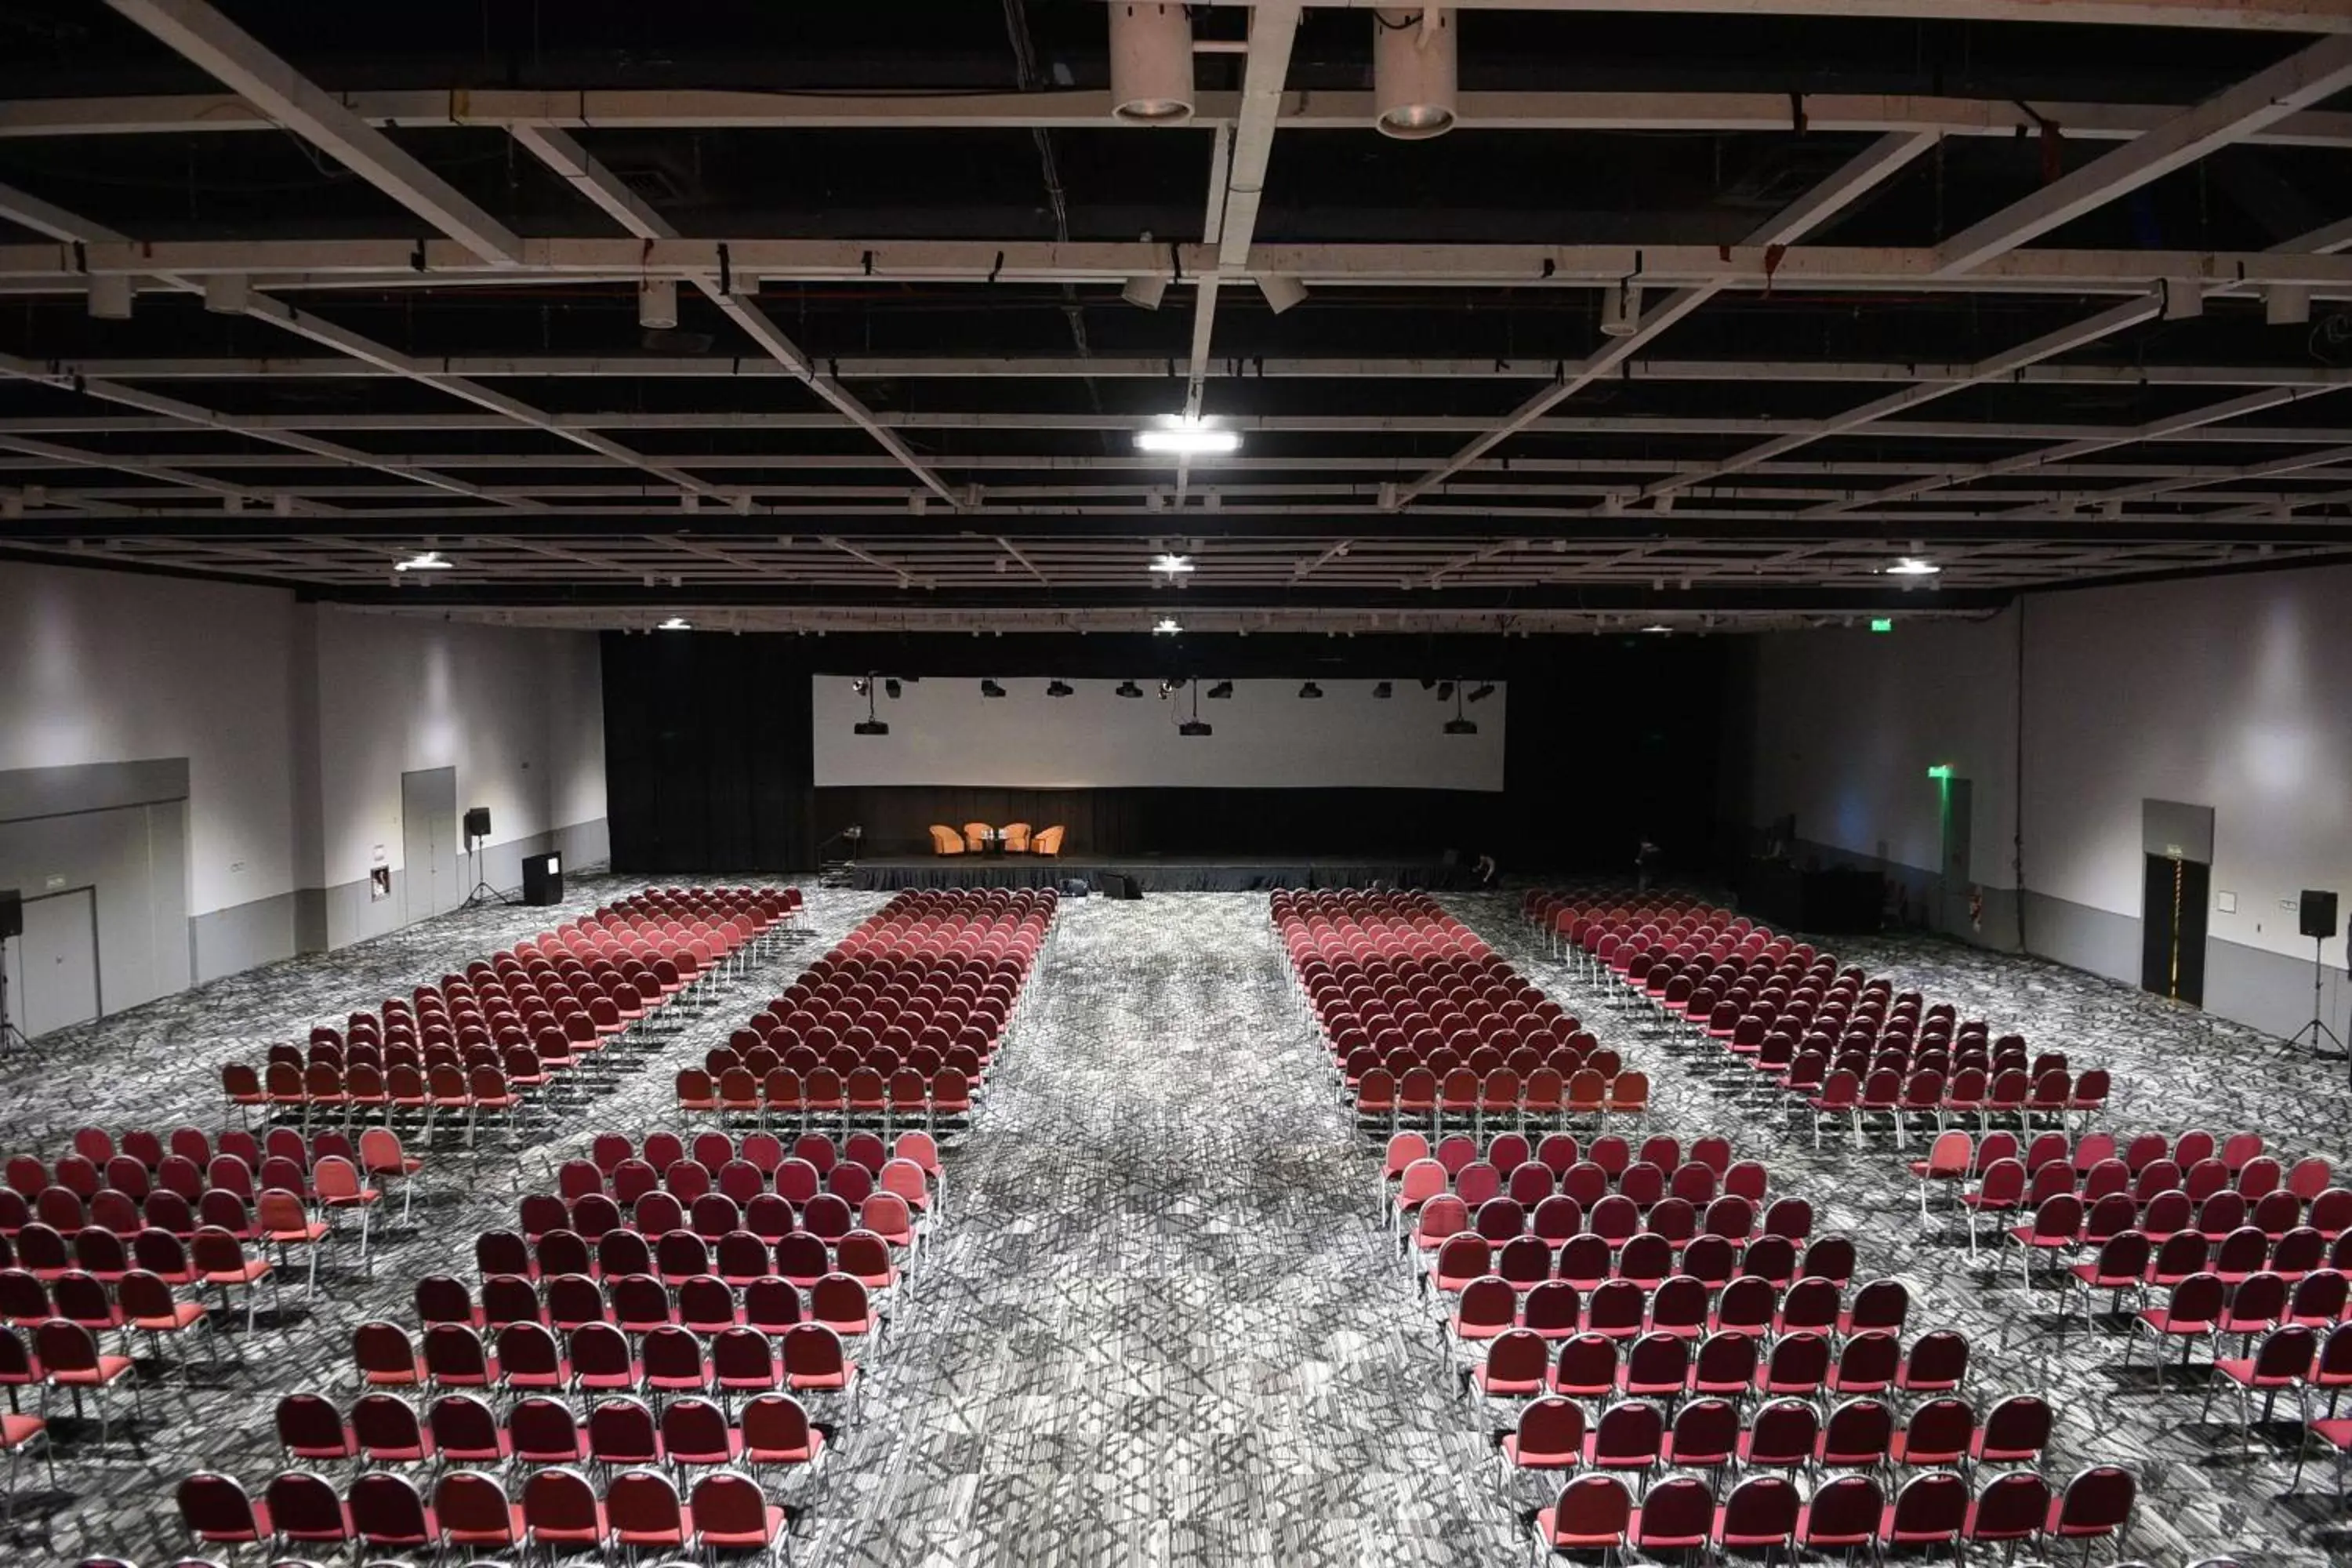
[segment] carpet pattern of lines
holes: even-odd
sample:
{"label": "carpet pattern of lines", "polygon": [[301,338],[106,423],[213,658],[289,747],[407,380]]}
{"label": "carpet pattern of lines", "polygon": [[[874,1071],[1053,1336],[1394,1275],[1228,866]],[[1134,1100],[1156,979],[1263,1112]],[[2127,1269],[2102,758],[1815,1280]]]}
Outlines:
{"label": "carpet pattern of lines", "polygon": [[[1523,1563],[1538,1489],[1505,1492],[1490,1443],[1503,1413],[1460,1400],[1449,1359],[1377,1214],[1375,1143],[1353,1134],[1268,931],[1264,894],[1184,894],[1129,902],[1066,901],[975,1127],[949,1151],[948,1220],[908,1282],[853,1429],[824,1473],[785,1495],[812,1508],[793,1531],[797,1563],[984,1568],[1062,1564],[1352,1568]],[[2009,1273],[1971,1275],[1957,1242],[1920,1221],[1912,1186],[1886,1140],[1826,1148],[1728,1099],[1702,1070],[1704,1047],[1643,1039],[1516,921],[1515,895],[1454,898],[1454,910],[1654,1078],[1654,1126],[1680,1135],[1722,1130],[1861,1246],[1863,1274],[1894,1273],[1914,1291],[1914,1328],[1948,1321],[1971,1332],[1979,1406],[2008,1388],[2061,1387],[2053,1474],[2103,1458],[2133,1464],[2144,1482],[2131,1554],[2174,1567],[2229,1552],[2260,1563],[2322,1564],[2345,1548],[2319,1464],[2287,1504],[2284,1458],[2223,1458],[2221,1427],[2196,1423],[2198,1397],[2118,1380],[2119,1343],[2073,1331],[2058,1352],[2048,1296],[2029,1305]],[[716,992],[709,1008],[617,1088],[535,1142],[436,1161],[412,1225],[381,1246],[371,1278],[335,1269],[283,1339],[264,1321],[240,1367],[147,1383],[138,1442],[98,1447],[95,1423],[63,1425],[56,1489],[30,1465],[2,1550],[9,1562],[54,1563],[108,1549],[152,1563],[183,1549],[169,1489],[199,1464],[259,1482],[278,1466],[268,1415],[280,1392],[340,1384],[352,1323],[374,1315],[406,1321],[417,1275],[471,1272],[470,1239],[596,1129],[675,1126],[668,1079],[883,897],[812,889],[807,938]],[[55,1153],[77,1125],[222,1124],[217,1065],[545,925],[548,912],[502,910],[450,917],[345,952],[270,966],[49,1040],[44,1059],[0,1074],[0,1146]],[[1946,943],[1891,939],[1841,945],[1854,961],[2117,1071],[2114,1130],[2260,1126],[2288,1148],[2335,1153],[2347,1103],[2340,1076],[2098,980]],[[579,909],[635,886],[611,880],[573,887]]]}

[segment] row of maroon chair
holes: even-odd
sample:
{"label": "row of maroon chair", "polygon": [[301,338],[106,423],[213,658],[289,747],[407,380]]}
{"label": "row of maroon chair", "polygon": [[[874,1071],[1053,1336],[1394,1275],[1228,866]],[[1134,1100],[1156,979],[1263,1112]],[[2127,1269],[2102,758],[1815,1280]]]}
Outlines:
{"label": "row of maroon chair", "polygon": [[787,890],[740,889],[697,894],[645,893],[456,974],[370,1012],[354,1012],[341,1026],[314,1028],[308,1048],[276,1047],[262,1071],[242,1062],[224,1065],[223,1089],[237,1111],[299,1116],[306,1130],[317,1113],[339,1114],[346,1126],[362,1117],[385,1121],[411,1112],[428,1134],[446,1112],[463,1112],[470,1144],[484,1111],[513,1117],[527,1092],[543,1089],[725,966],[730,955],[747,950],[794,907]]}
{"label": "row of maroon chair", "polygon": [[1442,1299],[1451,1295],[1448,1326],[1465,1345],[1522,1329],[1549,1342],[1588,1334],[1622,1341],[1652,1334],[1691,1340],[1730,1330],[1771,1342],[1804,1331],[1844,1339],[1870,1332],[1899,1333],[1908,1318],[1909,1294],[1898,1280],[1880,1279],[1864,1284],[1849,1301],[1840,1281],[1820,1277],[1803,1277],[1784,1289],[1752,1274],[1737,1278],[1717,1289],[1691,1275],[1674,1275],[1663,1279],[1548,1278],[1533,1283],[1483,1270],[1475,1256],[1450,1265],[1442,1257],[1423,1282]]}
{"label": "row of maroon chair", "polygon": [[[803,1134],[789,1155],[761,1160],[751,1152],[728,1154],[716,1166],[699,1158],[679,1157],[658,1170],[650,1160],[631,1156],[607,1171],[586,1157],[565,1161],[557,1169],[558,1195],[566,1200],[602,1191],[626,1206],[651,1191],[665,1190],[686,1204],[715,1190],[742,1204],[772,1190],[794,1202],[803,1202],[820,1191],[833,1191],[855,1204],[877,1187],[897,1192],[918,1209],[929,1205],[933,1178],[919,1160],[904,1156],[883,1159],[877,1166],[858,1159],[835,1157],[836,1145],[822,1135]],[[769,1153],[781,1155],[781,1143],[770,1135],[751,1134],[746,1143],[765,1138]],[[715,1135],[723,1148],[732,1144],[724,1133]]]}
{"label": "row of maroon chair", "polygon": [[589,1321],[562,1333],[529,1319],[504,1323],[488,1336],[465,1323],[428,1323],[415,1342],[394,1324],[364,1322],[354,1331],[352,1363],[356,1377],[369,1389],[472,1390],[562,1396],[642,1391],[660,1397],[682,1393],[737,1394],[781,1390],[854,1394],[858,1365],[846,1358],[844,1340],[875,1333],[880,1324],[869,1299],[845,1277],[832,1277],[842,1287],[808,1310],[785,1288],[772,1291],[775,1305],[756,1323],[728,1322],[702,1331],[672,1320],[650,1323],[634,1333],[611,1321]]}
{"label": "row of maroon chair", "polygon": [[761,1076],[739,1066],[714,1078],[704,1068],[681,1068],[675,1078],[677,1109],[682,1117],[703,1116],[723,1125],[732,1119],[751,1121],[763,1130],[788,1123],[803,1129],[824,1122],[846,1130],[861,1120],[889,1131],[901,1125],[919,1122],[927,1131],[967,1121],[974,1106],[975,1077],[961,1067],[943,1066],[928,1073],[912,1067],[901,1067],[887,1075],[874,1068],[860,1068],[845,1076],[821,1066],[804,1076],[780,1066]]}
{"label": "row of maroon chair", "polygon": [[342,1492],[313,1471],[287,1471],[270,1481],[257,1502],[231,1477],[207,1471],[187,1478],[176,1494],[182,1518],[194,1538],[204,1545],[267,1547],[284,1554],[314,1549],[451,1552],[469,1557],[480,1552],[540,1547],[551,1561],[585,1551],[628,1554],[755,1551],[772,1564],[782,1562],[787,1510],[768,1501],[758,1482],[738,1470],[721,1468],[699,1479],[685,1500],[669,1476],[651,1468],[630,1468],[610,1477],[602,1494],[581,1471],[556,1467],[531,1475],[514,1501],[499,1478],[480,1471],[449,1470],[436,1484],[429,1506],[412,1480],[394,1472],[373,1470],[354,1476]]}
{"label": "row of maroon chair", "polygon": [[[1624,1387],[1673,1384],[1672,1358],[1662,1346],[1645,1369],[1640,1343],[1615,1373],[1618,1394],[1595,1399],[1544,1393],[1522,1407],[1514,1430],[1501,1435],[1497,1448],[1507,1472],[1596,1470],[1639,1479],[1680,1468],[1740,1473],[1956,1469],[2039,1465],[2051,1436],[2053,1415],[2046,1401],[2028,1393],[1996,1399],[1979,1422],[1974,1406],[1950,1391],[1956,1384],[1930,1374],[1915,1386],[1922,1394],[1905,1417],[1879,1393],[1843,1395],[1826,1415],[1810,1396],[1770,1395],[1745,1411],[1736,1357],[1726,1355],[1704,1381],[1728,1388],[1728,1395],[1676,1396],[1671,1413],[1654,1396],[1625,1394]],[[1549,1367],[1544,1380],[1595,1387],[1609,1374],[1594,1346],[1594,1367],[1564,1373]],[[1842,1369],[1832,1369],[1821,1393],[1837,1396]],[[1880,1391],[1895,1386],[1883,1377],[1857,1379]],[[1597,1419],[1587,1415],[1588,1404],[1601,1407]]]}
{"label": "row of maroon chair", "polygon": [[823,1256],[811,1256],[802,1264],[787,1259],[759,1273],[688,1275],[672,1281],[649,1274],[613,1276],[562,1275],[535,1280],[520,1274],[484,1276],[478,1293],[452,1276],[427,1276],[415,1289],[415,1310],[425,1331],[445,1323],[496,1331],[512,1323],[531,1323],[566,1334],[591,1323],[607,1323],[640,1336],[667,1323],[709,1334],[738,1325],[781,1332],[802,1320],[822,1321],[845,1335],[864,1334],[887,1320],[874,1303],[875,1289],[890,1279],[886,1263],[869,1258],[881,1271],[860,1275],[855,1256],[840,1267]]}
{"label": "row of maroon chair", "polygon": [[896,1192],[871,1191],[856,1205],[839,1193],[823,1191],[797,1203],[773,1192],[759,1194],[745,1205],[722,1193],[708,1193],[688,1205],[672,1194],[659,1189],[643,1194],[625,1211],[605,1193],[591,1193],[567,1202],[552,1194],[530,1194],[522,1199],[520,1229],[534,1243],[550,1234],[569,1231],[593,1246],[614,1233],[632,1232],[655,1241],[657,1249],[694,1250],[692,1244],[666,1238],[692,1237],[706,1248],[740,1235],[765,1248],[796,1233],[807,1233],[830,1245],[860,1229],[908,1245],[913,1219],[910,1205]]}
{"label": "row of maroon chair", "polygon": [[1790,1479],[1775,1475],[1750,1476],[1733,1484],[1719,1504],[1708,1481],[1681,1473],[1652,1484],[1637,1505],[1622,1478],[1606,1472],[1579,1476],[1535,1515],[1537,1547],[1544,1552],[1864,1552],[1882,1560],[1887,1548],[1948,1548],[1958,1563],[1964,1542],[2014,1551],[2020,1543],[2075,1545],[2120,1537],[2128,1524],[2137,1489],[2129,1471],[2098,1465],[2077,1473],[2059,1494],[2040,1475],[2019,1470],[1994,1479],[1973,1499],[1967,1481],[1954,1471],[1926,1471],[1905,1482],[1891,1502],[1874,1475],[1841,1475],[1819,1484],[1807,1500]]}
{"label": "row of maroon chair", "polygon": [[769,1237],[744,1228],[712,1238],[684,1228],[651,1235],[624,1225],[606,1230],[593,1239],[569,1228],[553,1229],[530,1239],[518,1231],[488,1231],[476,1237],[477,1264],[482,1275],[509,1273],[541,1279],[577,1273],[603,1279],[650,1273],[676,1279],[724,1268],[740,1276],[788,1272],[796,1276],[828,1267],[817,1260],[829,1257],[836,1268],[854,1260],[860,1275],[887,1279],[889,1241],[879,1232],[858,1227],[847,1205],[825,1194],[807,1205],[803,1226]]}
{"label": "row of maroon chair", "polygon": [[474,1393],[450,1392],[433,1397],[423,1415],[403,1397],[382,1392],[362,1394],[343,1411],[323,1394],[299,1391],[279,1398],[274,1429],[289,1465],[346,1462],[394,1468],[415,1464],[507,1466],[593,1465],[610,1471],[634,1465],[667,1465],[683,1471],[740,1462],[758,1468],[814,1467],[827,1452],[824,1435],[798,1398],[784,1393],[761,1394],[745,1401],[733,1417],[711,1400],[691,1395],[667,1401],[658,1418],[646,1402],[628,1394],[607,1395],[590,1404],[584,1418],[567,1402],[532,1394],[518,1399],[502,1413]]}

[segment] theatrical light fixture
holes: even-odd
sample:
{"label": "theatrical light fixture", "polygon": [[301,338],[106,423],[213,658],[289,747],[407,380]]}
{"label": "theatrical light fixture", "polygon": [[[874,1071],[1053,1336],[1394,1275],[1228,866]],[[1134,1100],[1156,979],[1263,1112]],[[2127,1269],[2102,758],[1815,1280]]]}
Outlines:
{"label": "theatrical light fixture", "polygon": [[1169,552],[1155,556],[1150,568],[1152,572],[1171,576],[1191,574],[1194,569],[1193,563],[1188,555]]}
{"label": "theatrical light fixture", "polygon": [[1930,562],[1919,558],[1907,556],[1900,559],[1894,564],[1882,569],[1885,574],[1902,576],[1928,576],[1939,574],[1941,567]]}
{"label": "theatrical light fixture", "polygon": [[1438,681],[1435,689],[1437,699],[1442,701],[1453,700],[1455,694],[1456,687],[1454,682],[1450,680]]}
{"label": "theatrical light fixture", "polygon": [[1603,292],[1600,328],[1602,334],[1611,337],[1625,337],[1633,335],[1639,328],[1642,305],[1642,289],[1636,285],[1622,282],[1605,289]]}
{"label": "theatrical light fixture", "polygon": [[1182,629],[1181,623],[1172,616],[1163,616],[1157,621],[1152,628],[1155,635],[1176,635],[1181,633]]}
{"label": "theatrical light fixture", "polygon": [[902,685],[898,678],[887,678],[884,683],[885,694],[892,700],[899,700],[902,694]]}
{"label": "theatrical light fixture", "polygon": [[1479,702],[1493,695],[1496,688],[1491,683],[1483,683],[1467,692],[1467,700],[1472,703]]}
{"label": "theatrical light fixture", "polygon": [[871,684],[871,677],[853,678],[853,691],[855,695],[865,696],[869,694]]}
{"label": "theatrical light fixture", "polygon": [[1309,296],[1307,288],[1295,278],[1286,274],[1267,273],[1260,276],[1258,280],[1261,292],[1270,310],[1278,317],[1304,301]]}
{"label": "theatrical light fixture", "polygon": [[1049,681],[1045,692],[1050,698],[1066,698],[1074,695],[1074,689],[1057,678]]}
{"label": "theatrical light fixture", "polygon": [[436,551],[425,550],[410,558],[396,563],[394,569],[398,572],[443,571],[453,569],[453,563],[442,558]]}
{"label": "theatrical light fixture", "polygon": [[1230,454],[1240,450],[1241,438],[1236,431],[1209,427],[1199,421],[1177,418],[1161,427],[1139,431],[1134,438],[1138,451],[1183,456]]}
{"label": "theatrical light fixture", "polygon": [[1373,12],[1376,128],[1383,135],[1404,140],[1427,139],[1446,133],[1454,125],[1457,66],[1455,17],[1448,7],[1382,7]]}
{"label": "theatrical light fixture", "polygon": [[1141,689],[1131,679],[1120,681],[1114,693],[1120,698],[1139,700],[1143,695]]}
{"label": "theatrical light fixture", "polygon": [[668,278],[648,278],[641,280],[639,287],[638,311],[641,328],[650,330],[672,330],[678,324],[677,279]]}
{"label": "theatrical light fixture", "polygon": [[983,679],[980,683],[981,695],[985,699],[1002,699],[1007,695],[1005,688],[992,679]]}
{"label": "theatrical light fixture", "polygon": [[1127,279],[1121,289],[1121,299],[1127,303],[1147,310],[1156,310],[1160,308],[1168,285],[1167,278],[1156,273],[1134,275]]}
{"label": "theatrical light fixture", "polygon": [[1427,691],[1433,689],[1437,683],[1433,678],[1424,678],[1420,679],[1419,683],[1423,690]]}
{"label": "theatrical light fixture", "polygon": [[1297,695],[1302,700],[1320,700],[1324,694],[1319,686],[1311,679],[1302,684]]}
{"label": "theatrical light fixture", "polygon": [[1211,687],[1205,695],[1212,700],[1230,700],[1234,695],[1234,683],[1230,680],[1223,680]]}
{"label": "theatrical light fixture", "polygon": [[1446,685],[1455,689],[1456,715],[1443,725],[1443,732],[1447,735],[1474,735],[1477,733],[1477,724],[1464,714],[1459,689],[1450,682]]}
{"label": "theatrical light fixture", "polygon": [[1375,684],[1370,696],[1378,700],[1387,700],[1392,697],[1392,683],[1384,679]]}
{"label": "theatrical light fixture", "polygon": [[1108,7],[1111,96],[1114,115],[1122,121],[1149,125],[1180,124],[1193,113],[1193,69],[1192,28],[1185,5],[1175,3],[1127,3],[1117,0]]}

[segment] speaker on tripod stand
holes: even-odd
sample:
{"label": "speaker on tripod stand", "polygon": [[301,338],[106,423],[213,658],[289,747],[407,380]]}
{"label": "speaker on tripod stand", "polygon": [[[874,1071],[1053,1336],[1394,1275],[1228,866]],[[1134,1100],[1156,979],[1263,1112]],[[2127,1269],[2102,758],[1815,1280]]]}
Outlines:
{"label": "speaker on tripod stand", "polygon": [[[2298,903],[2298,931],[2314,941],[2312,1018],[2291,1037],[2291,1043],[2305,1046],[2315,1058],[2352,1060],[2343,1040],[2330,1026],[2324,1017],[2322,947],[2326,939],[2335,934],[2338,913],[2338,894],[2334,890],[2303,889]],[[2347,940],[2352,940],[2352,927],[2347,927]]]}
{"label": "speaker on tripod stand", "polygon": [[0,1055],[13,1049],[34,1049],[29,1038],[14,1021],[9,1010],[6,952],[8,942],[22,936],[24,924],[22,895],[18,889],[0,889]]}

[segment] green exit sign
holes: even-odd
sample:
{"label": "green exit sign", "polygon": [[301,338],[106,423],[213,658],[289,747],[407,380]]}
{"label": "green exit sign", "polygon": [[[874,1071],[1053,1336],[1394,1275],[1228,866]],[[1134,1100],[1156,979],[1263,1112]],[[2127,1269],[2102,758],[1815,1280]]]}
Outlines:
{"label": "green exit sign", "polygon": [[1875,617],[1870,623],[1870,630],[1874,633],[1891,633],[1894,628],[1894,620],[1890,617]]}

